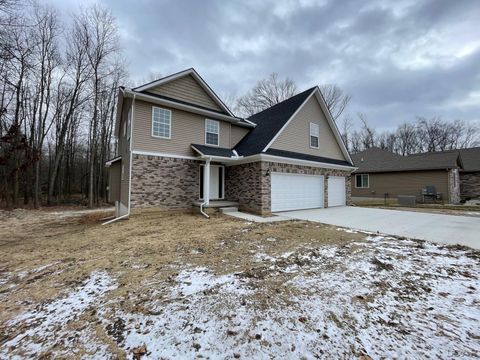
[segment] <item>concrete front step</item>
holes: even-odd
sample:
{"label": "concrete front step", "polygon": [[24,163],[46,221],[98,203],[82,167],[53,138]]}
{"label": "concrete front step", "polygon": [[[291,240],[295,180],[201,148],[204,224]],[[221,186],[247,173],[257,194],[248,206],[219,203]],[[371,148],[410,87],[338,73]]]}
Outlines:
{"label": "concrete front step", "polygon": [[218,209],[222,213],[238,212],[238,207],[223,207]]}

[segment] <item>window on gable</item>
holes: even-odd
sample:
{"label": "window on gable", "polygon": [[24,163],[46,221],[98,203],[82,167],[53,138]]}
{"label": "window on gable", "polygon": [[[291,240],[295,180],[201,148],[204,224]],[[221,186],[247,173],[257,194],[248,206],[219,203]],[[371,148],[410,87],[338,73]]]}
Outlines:
{"label": "window on gable", "polygon": [[215,120],[207,119],[205,121],[205,144],[218,146],[219,144],[219,122]]}
{"label": "window on gable", "polygon": [[171,111],[163,108],[153,107],[152,110],[152,136],[157,137],[171,139]]}
{"label": "window on gable", "polygon": [[310,147],[315,148],[319,148],[319,125],[314,123],[310,123]]}
{"label": "window on gable", "polygon": [[367,174],[357,174],[356,176],[355,174],[356,188],[369,188],[369,175]]}

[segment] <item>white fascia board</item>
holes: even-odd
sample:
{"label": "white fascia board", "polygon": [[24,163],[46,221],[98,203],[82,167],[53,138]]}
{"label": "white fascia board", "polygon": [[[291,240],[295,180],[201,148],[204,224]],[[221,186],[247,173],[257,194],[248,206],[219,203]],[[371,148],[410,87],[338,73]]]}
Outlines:
{"label": "white fascia board", "polygon": [[197,72],[192,68],[189,69],[185,70],[171,75],[136,88],[135,87],[135,91],[144,91],[161,85],[172,81],[188,75],[192,75],[198,82],[203,89],[209,94],[221,109],[225,111],[231,116],[233,116],[233,114],[223,102]]}
{"label": "white fascia board", "polygon": [[358,168],[351,166],[340,165],[321,162],[306,160],[297,159],[278,156],[266,154],[263,153],[250,156],[248,156],[238,160],[230,165],[236,165],[253,162],[260,161],[265,161],[281,163],[295,165],[308,166],[322,168],[341,170],[348,171],[353,171]]}
{"label": "white fascia board", "polygon": [[282,127],[275,135],[262,151],[263,152],[267,151],[274,142],[284,130],[287,127],[297,114],[303,107],[315,92],[316,91],[312,91],[310,94],[298,108],[293,114]]}
{"label": "white fascia board", "polygon": [[215,119],[218,119],[229,122],[238,126],[250,128],[255,127],[246,123],[241,122],[240,119],[236,118],[226,115],[199,108],[185,104],[181,104],[174,101],[159,98],[141,93],[131,90],[126,90],[125,94],[128,96],[135,94],[137,99],[144,100],[153,103],[186,111],[199,114],[205,116]]}

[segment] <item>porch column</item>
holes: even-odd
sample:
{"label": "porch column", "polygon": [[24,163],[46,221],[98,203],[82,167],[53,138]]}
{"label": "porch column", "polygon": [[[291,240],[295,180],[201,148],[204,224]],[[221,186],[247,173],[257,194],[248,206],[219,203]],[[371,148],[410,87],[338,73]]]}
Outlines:
{"label": "porch column", "polygon": [[203,181],[203,187],[204,201],[205,205],[209,205],[210,191],[210,158],[207,158],[205,164],[204,168]]}

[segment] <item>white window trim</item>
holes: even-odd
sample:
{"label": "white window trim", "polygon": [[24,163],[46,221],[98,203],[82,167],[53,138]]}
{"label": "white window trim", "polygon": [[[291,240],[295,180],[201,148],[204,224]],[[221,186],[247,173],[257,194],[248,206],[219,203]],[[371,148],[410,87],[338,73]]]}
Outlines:
{"label": "white window trim", "polygon": [[[204,139],[205,145],[220,147],[220,122],[217,120],[210,119],[206,118],[204,124],[205,124],[204,129]],[[208,121],[212,121],[217,123],[218,125],[218,133],[216,134],[217,136],[218,141],[217,144],[213,144],[207,143],[207,123]],[[215,133],[210,132],[210,133],[215,134]]]}
{"label": "white window trim", "polygon": [[[362,189],[366,189],[370,188],[369,184],[370,186],[369,174],[355,174],[355,188]],[[357,184],[357,177],[359,176],[363,176],[366,175],[367,177],[368,186],[364,186],[358,187]],[[363,181],[362,182],[363,184]]]}
{"label": "white window trim", "polygon": [[[152,106],[151,125],[151,136],[155,138],[166,139],[171,139],[172,133],[172,113],[170,109],[168,109],[160,107]],[[158,109],[167,111],[170,115],[170,128],[169,137],[160,136],[158,135],[154,135],[153,131],[154,127],[153,128],[154,114],[154,109]]]}
{"label": "white window trim", "polygon": [[[309,140],[308,138],[310,148],[317,149],[319,149],[319,138],[320,128],[319,124],[318,124],[311,122],[309,124]],[[318,130],[318,134],[316,135],[312,135],[312,125],[314,125],[316,126]],[[312,143],[311,139],[312,137],[316,137],[317,139],[317,146],[312,146]]]}
{"label": "white window trim", "polygon": [[[225,198],[225,166],[223,165],[210,165],[210,167],[219,167],[220,171],[222,171],[222,187],[223,193],[221,198],[211,199],[209,199],[213,201],[218,200],[224,200]],[[199,200],[204,200],[204,198],[202,197],[200,197],[200,187],[199,190]],[[199,172],[199,179],[201,178],[201,176],[202,172],[200,170]],[[199,164],[201,165],[199,166],[204,168],[206,166],[203,164]],[[201,181],[199,180],[199,186],[201,183]]]}

